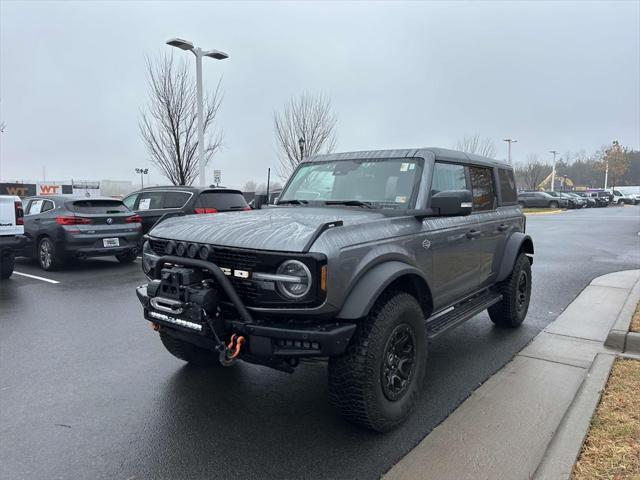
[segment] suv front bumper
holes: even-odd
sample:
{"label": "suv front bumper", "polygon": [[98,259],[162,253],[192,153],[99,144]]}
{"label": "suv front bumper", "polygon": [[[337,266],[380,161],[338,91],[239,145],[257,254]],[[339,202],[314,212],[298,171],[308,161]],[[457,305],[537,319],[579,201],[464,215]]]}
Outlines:
{"label": "suv front bumper", "polygon": [[[154,269],[159,269],[166,263],[178,263],[187,267],[202,268],[213,274],[216,286],[226,293],[238,314],[236,318],[224,320],[224,333],[225,337],[235,334],[243,335],[247,341],[246,353],[256,357],[272,358],[330,357],[340,355],[344,352],[356,328],[356,324],[348,322],[316,322],[310,321],[298,322],[288,319],[254,319],[233,289],[231,283],[214,263],[200,260],[177,257],[166,256],[159,257]],[[168,328],[171,334],[184,340],[205,348],[215,350],[217,343],[206,324],[199,324],[155,308],[147,291],[147,284],[137,287],[136,294],[144,309],[145,319],[164,328]]]}

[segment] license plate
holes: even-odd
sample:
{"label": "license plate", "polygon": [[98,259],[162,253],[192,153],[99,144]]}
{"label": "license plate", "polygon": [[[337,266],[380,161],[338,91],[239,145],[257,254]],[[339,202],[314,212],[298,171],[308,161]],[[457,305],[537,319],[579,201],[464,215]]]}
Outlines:
{"label": "license plate", "polygon": [[103,246],[106,247],[118,247],[119,245],[119,239],[117,238],[107,238],[103,239]]}

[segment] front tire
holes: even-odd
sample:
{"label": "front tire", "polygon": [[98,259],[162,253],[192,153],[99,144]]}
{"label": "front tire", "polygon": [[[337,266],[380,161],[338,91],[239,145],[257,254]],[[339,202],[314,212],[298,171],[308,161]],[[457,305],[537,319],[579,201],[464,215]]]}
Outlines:
{"label": "front tire", "polygon": [[48,237],[43,237],[40,241],[38,245],[37,258],[41,268],[46,271],[53,271],[58,269],[63,266],[63,260],[57,253],[53,241]]}
{"label": "front tire", "polygon": [[423,385],[426,368],[427,344],[424,315],[415,297],[406,293],[390,293],[382,296],[376,303],[369,315],[361,321],[344,355],[329,359],[329,400],[343,417],[354,424],[381,432],[390,430],[402,423],[412,412]]}
{"label": "front tire", "polygon": [[213,351],[199,347],[183,340],[177,338],[166,332],[161,329],[159,332],[160,338],[164,346],[173,356],[190,364],[203,367],[222,366],[218,359],[218,354]]}
{"label": "front tire", "polygon": [[549,208],[553,209],[557,209],[559,206],[558,202],[552,201],[549,204]]}
{"label": "front tire", "polygon": [[529,306],[531,290],[531,265],[529,259],[524,253],[520,253],[516,260],[512,273],[507,279],[498,285],[499,292],[504,297],[501,301],[488,308],[488,312],[492,321],[497,327],[506,328],[517,328],[522,324],[526,316]]}
{"label": "front tire", "polygon": [[137,257],[137,252],[133,250],[130,251],[122,254],[119,254],[115,255],[116,258],[120,263],[127,264],[131,263],[135,261]]}
{"label": "front tire", "polygon": [[4,280],[10,278],[14,270],[15,258],[14,254],[12,252],[8,252],[0,255],[0,279]]}

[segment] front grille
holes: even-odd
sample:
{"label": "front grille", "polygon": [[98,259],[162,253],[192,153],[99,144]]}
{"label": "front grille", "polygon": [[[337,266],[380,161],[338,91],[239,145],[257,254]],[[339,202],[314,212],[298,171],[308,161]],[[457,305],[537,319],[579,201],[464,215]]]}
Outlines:
{"label": "front grille", "polygon": [[[212,247],[213,252],[208,259],[220,267],[236,270],[254,271],[259,262],[256,252],[237,251],[219,247]],[[240,298],[248,305],[253,305],[260,295],[260,290],[252,281],[230,276],[229,279]],[[158,255],[166,255],[166,247],[169,241],[164,239],[155,239],[149,238],[149,244],[154,253]]]}

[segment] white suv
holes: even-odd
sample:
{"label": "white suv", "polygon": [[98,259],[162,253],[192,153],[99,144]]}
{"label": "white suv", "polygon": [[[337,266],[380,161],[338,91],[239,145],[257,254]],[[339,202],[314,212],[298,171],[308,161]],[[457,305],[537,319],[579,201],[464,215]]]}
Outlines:
{"label": "white suv", "polygon": [[0,195],[0,279],[7,279],[12,275],[14,267],[14,260],[17,252],[23,248],[25,243],[22,203],[19,197],[7,195]]}

